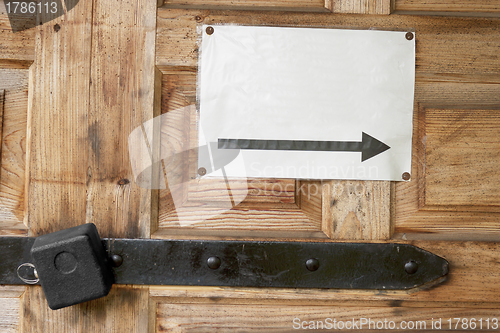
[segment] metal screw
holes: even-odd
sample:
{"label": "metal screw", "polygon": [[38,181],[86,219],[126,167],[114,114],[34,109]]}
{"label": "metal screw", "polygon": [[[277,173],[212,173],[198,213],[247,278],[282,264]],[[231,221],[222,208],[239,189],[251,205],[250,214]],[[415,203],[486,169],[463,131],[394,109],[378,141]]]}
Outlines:
{"label": "metal screw", "polygon": [[410,173],[406,172],[405,171],[402,175],[402,179],[406,181],[410,180],[411,177]]}
{"label": "metal screw", "polygon": [[221,263],[221,262],[220,258],[213,256],[208,258],[207,263],[208,267],[212,269],[216,269],[220,267]]}
{"label": "metal screw", "polygon": [[415,261],[411,260],[407,262],[404,267],[406,272],[409,274],[413,274],[417,272],[418,268],[418,264]]}
{"label": "metal screw", "polygon": [[405,36],[407,40],[413,40],[414,36],[412,32],[407,32]]}
{"label": "metal screw", "polygon": [[207,171],[204,167],[200,167],[198,170],[198,174],[201,176],[202,176],[206,175]]}
{"label": "metal screw", "polygon": [[206,31],[207,35],[212,35],[214,32],[214,28],[210,26],[206,28]]}
{"label": "metal screw", "polygon": [[319,267],[319,261],[317,259],[313,258],[306,260],[306,268],[310,271],[316,271]]}
{"label": "metal screw", "polygon": [[113,254],[111,257],[111,261],[113,266],[116,267],[118,267],[122,265],[123,261],[123,257],[117,254]]}

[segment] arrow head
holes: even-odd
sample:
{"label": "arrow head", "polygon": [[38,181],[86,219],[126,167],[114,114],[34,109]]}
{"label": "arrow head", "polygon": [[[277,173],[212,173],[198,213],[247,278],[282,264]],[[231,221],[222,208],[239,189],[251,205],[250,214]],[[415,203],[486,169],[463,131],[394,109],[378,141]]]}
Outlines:
{"label": "arrow head", "polygon": [[362,135],[362,162],[371,158],[389,149],[390,149],[390,147],[384,143],[363,132]]}

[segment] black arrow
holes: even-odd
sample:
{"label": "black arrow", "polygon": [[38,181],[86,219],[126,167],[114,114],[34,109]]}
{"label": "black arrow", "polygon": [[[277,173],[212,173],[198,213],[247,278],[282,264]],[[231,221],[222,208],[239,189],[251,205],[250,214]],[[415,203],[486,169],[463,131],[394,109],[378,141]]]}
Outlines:
{"label": "black arrow", "polygon": [[337,152],[341,151],[352,152],[361,152],[361,160],[362,162],[391,148],[382,142],[363,132],[361,142],[351,141],[312,141],[290,140],[265,140],[243,139],[232,139],[218,138],[218,149],[240,149],[263,150],[280,150],[303,151],[326,151]]}

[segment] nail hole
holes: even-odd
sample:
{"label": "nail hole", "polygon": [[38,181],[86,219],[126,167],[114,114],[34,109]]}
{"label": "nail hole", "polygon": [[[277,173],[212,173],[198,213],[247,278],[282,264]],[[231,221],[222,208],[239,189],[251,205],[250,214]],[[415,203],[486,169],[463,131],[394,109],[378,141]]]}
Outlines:
{"label": "nail hole", "polygon": [[120,186],[128,184],[131,182],[127,179],[121,179],[118,181],[118,185],[122,185]]}

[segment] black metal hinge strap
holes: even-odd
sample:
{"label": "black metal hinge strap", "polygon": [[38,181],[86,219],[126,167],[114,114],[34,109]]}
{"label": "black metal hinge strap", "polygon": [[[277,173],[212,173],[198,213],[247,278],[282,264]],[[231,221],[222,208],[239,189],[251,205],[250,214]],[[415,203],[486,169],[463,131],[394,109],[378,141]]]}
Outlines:
{"label": "black metal hinge strap", "polygon": [[[103,243],[110,255],[119,255],[122,260],[122,265],[113,268],[114,282],[118,284],[173,285],[271,287],[403,290],[414,288],[439,279],[448,273],[448,262],[442,258],[419,248],[405,244],[342,243],[286,242],[203,241],[173,240],[117,239],[103,239]],[[0,252],[2,256],[0,267],[0,284],[24,284],[15,273],[17,268],[21,263],[31,262],[30,250],[36,238],[22,237],[1,237],[0,242]]]}

